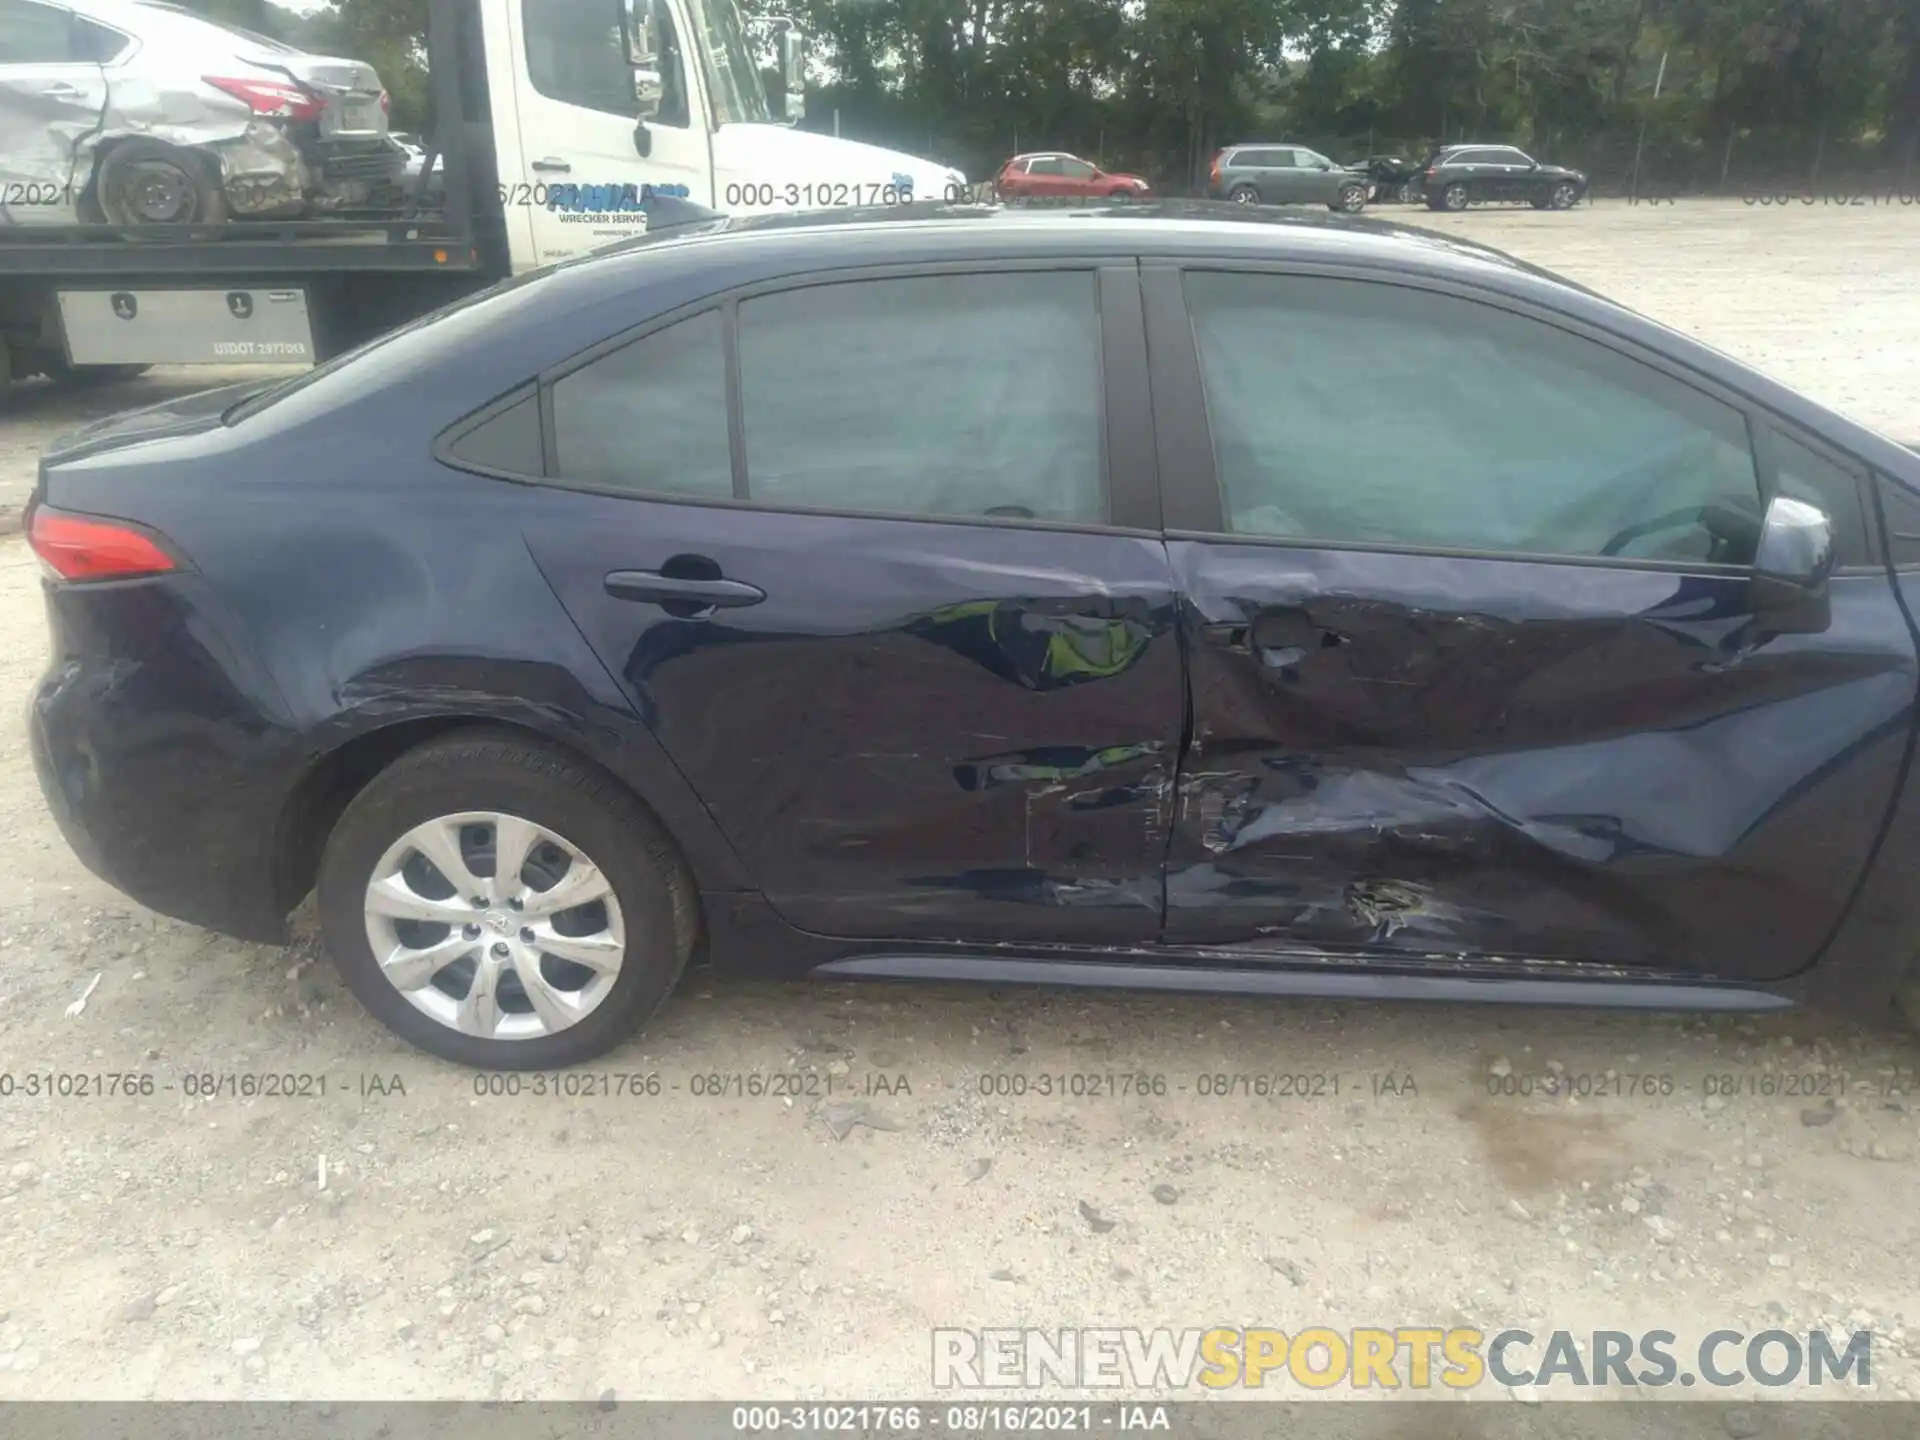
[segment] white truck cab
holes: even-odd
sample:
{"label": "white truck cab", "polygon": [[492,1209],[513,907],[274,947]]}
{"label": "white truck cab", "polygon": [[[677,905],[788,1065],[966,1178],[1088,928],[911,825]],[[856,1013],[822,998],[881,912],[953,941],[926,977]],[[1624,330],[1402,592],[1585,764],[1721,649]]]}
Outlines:
{"label": "white truck cab", "polygon": [[779,116],[768,99],[747,27],[733,0],[480,0],[499,185],[515,272],[581,254],[636,234],[646,221],[634,198],[649,189],[732,215],[965,197],[966,180],[961,172],[904,153],[789,128],[801,112],[803,78],[798,31],[782,26],[777,43],[788,94]]}

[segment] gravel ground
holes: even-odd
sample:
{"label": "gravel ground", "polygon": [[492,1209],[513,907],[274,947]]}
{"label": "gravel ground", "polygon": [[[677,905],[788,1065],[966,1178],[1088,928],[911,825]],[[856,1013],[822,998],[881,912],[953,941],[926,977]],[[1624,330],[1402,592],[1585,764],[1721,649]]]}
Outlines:
{"label": "gravel ground", "polygon": [[[1804,1015],[1759,1020],[1055,994],[984,989],[719,985],[696,972],[648,1031],[578,1080],[607,1094],[477,1094],[475,1076],[407,1052],[357,1009],[304,929],[287,951],[232,942],[143,913],[81,870],[43,810],[17,722],[0,736],[0,1012],[0,1223],[0,1398],[480,1398],[914,1396],[930,1391],[928,1330],[937,1326],[1473,1325],[1551,1330],[1873,1329],[1875,1395],[1920,1397],[1920,1236],[1914,1043]],[[1516,250],[1759,364],[1900,438],[1920,437],[1920,210],[1757,210],[1682,204],[1418,218]],[[0,422],[0,505],[24,499],[39,446],[86,415],[186,389],[209,376],[174,370],[86,398],[17,394]],[[0,541],[0,690],[17,712],[46,658],[32,557],[14,536]],[[1312,1076],[1307,1098],[1203,1097],[1204,1075]],[[26,1095],[28,1073],[132,1076],[129,1094]],[[306,1076],[300,1097],[229,1093],[225,1077]],[[1503,1093],[1547,1075],[1614,1094],[1556,1099]],[[735,1092],[738,1076],[799,1076],[799,1097]],[[1040,1097],[1038,1076],[1097,1075],[1093,1095]]]}

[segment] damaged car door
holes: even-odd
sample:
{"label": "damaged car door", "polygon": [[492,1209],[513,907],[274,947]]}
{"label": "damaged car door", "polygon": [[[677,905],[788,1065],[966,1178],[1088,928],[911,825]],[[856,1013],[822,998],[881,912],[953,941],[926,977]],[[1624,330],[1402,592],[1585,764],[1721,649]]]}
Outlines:
{"label": "damaged car door", "polygon": [[43,0],[0,0],[0,222],[15,224],[70,224],[76,216],[77,191],[84,187],[85,175],[75,175],[79,144],[99,130],[108,97],[102,65],[130,43],[128,37]]}
{"label": "damaged car door", "polygon": [[1523,302],[1429,284],[1167,267],[1146,275],[1150,334],[1193,447],[1164,501],[1191,665],[1193,724],[1182,766],[1168,877],[1168,939],[1297,960],[1303,952],[1408,965],[1599,966],[1745,981],[1781,978],[1811,961],[1847,906],[1898,789],[1915,691],[1914,643],[1869,526],[1864,476],[1698,374]]}
{"label": "damaged car door", "polygon": [[677,313],[568,364],[546,379],[552,483],[594,493],[551,494],[528,544],[577,624],[729,839],[767,900],[790,924],[829,935],[926,940],[1151,944],[1160,929],[1167,809],[1185,702],[1173,593],[1140,418],[1146,405],[1139,318],[1132,263],[797,282]]}

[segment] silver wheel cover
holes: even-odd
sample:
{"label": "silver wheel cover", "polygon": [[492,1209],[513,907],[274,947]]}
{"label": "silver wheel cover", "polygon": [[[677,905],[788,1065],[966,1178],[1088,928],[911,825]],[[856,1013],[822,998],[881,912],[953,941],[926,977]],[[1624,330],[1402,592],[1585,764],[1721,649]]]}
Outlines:
{"label": "silver wheel cover", "polygon": [[551,1035],[577,1024],[602,1004],[618,979],[627,948],[623,918],[611,885],[590,858],[572,841],[523,818],[499,812],[465,812],[432,819],[406,832],[385,852],[366,885],[364,911],[368,941],[378,970],[413,1007],[445,1027],[477,1038],[516,1041]]}

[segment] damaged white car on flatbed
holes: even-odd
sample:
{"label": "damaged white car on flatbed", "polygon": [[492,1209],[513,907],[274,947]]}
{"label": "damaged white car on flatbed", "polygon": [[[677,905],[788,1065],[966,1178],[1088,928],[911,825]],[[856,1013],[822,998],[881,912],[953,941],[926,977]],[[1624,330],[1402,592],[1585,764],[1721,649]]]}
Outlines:
{"label": "damaged white car on flatbed", "polygon": [[388,135],[388,98],[376,70],[363,61],[316,55],[158,0],[0,0],[0,224],[218,225],[232,218],[297,217],[390,204],[406,165],[406,152]]}

